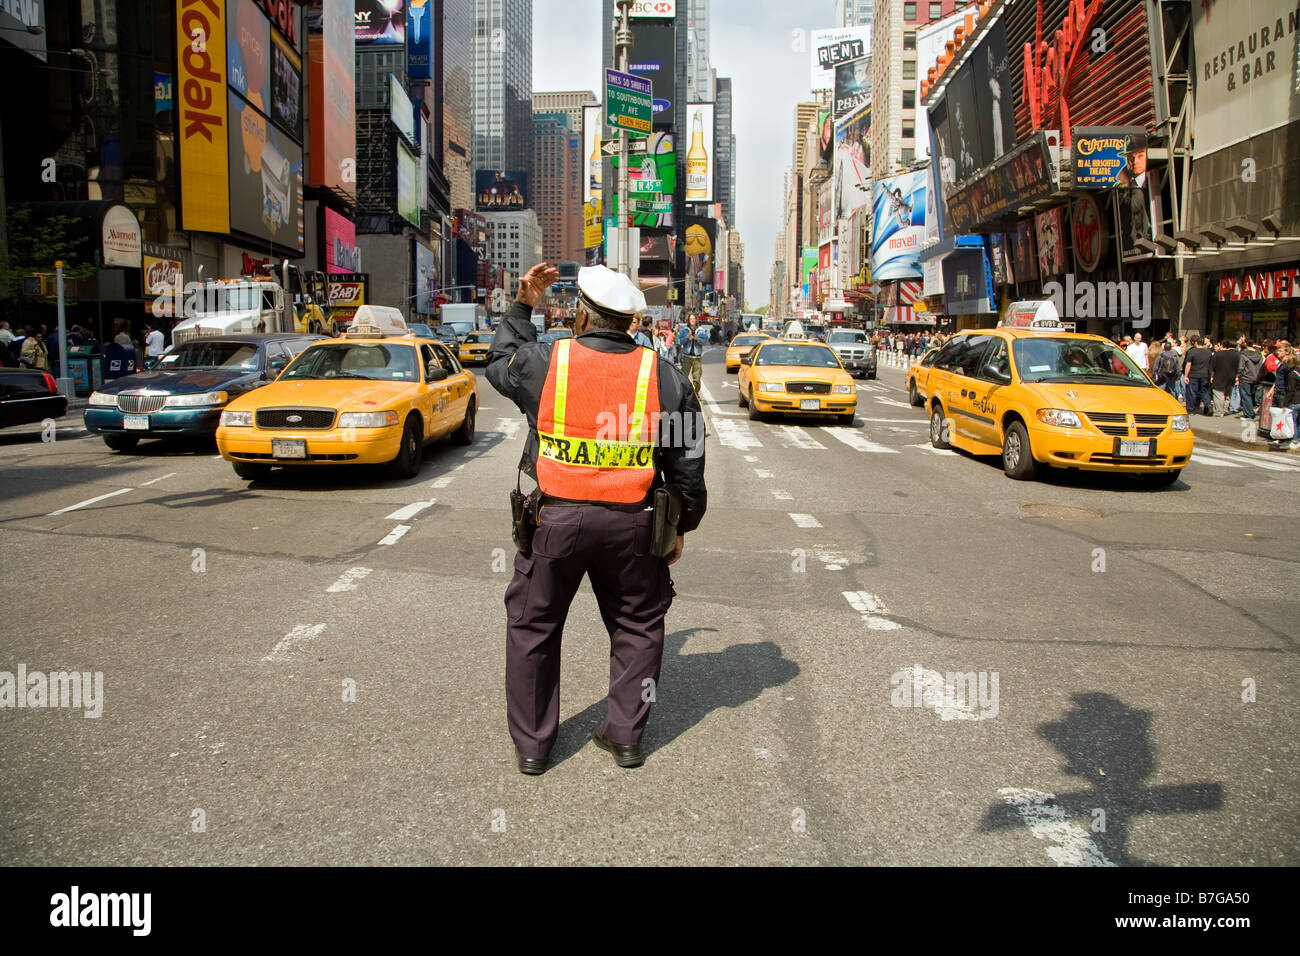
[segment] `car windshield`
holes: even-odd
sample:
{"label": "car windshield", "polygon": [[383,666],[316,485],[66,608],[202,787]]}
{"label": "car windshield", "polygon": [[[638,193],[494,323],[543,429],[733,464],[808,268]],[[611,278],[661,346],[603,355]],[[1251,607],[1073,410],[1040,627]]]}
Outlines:
{"label": "car windshield", "polygon": [[408,330],[421,337],[430,338],[434,337],[433,329],[428,324],[420,323],[407,323]]}
{"label": "car windshield", "polygon": [[161,365],[168,370],[224,368],[251,371],[258,369],[260,364],[257,346],[249,343],[212,341],[194,341],[183,345],[172,354],[163,357]]}
{"label": "car windshield", "polygon": [[493,342],[494,333],[488,332],[478,332],[467,336],[466,341],[480,344]]}
{"label": "car windshield", "polygon": [[769,344],[761,348],[755,364],[762,366],[801,366],[827,368],[839,367],[838,359],[830,349],[823,346],[791,344]]}
{"label": "car windshield", "polygon": [[284,372],[281,377],[291,379],[318,379],[351,378],[355,379],[417,381],[415,348],[410,345],[341,342],[318,345],[305,350]]}
{"label": "car windshield", "polygon": [[734,347],[739,346],[751,346],[759,342],[765,341],[768,337],[757,335],[739,335],[732,339],[731,345]]}
{"label": "car windshield", "polygon": [[850,343],[857,344],[866,342],[867,338],[864,333],[856,331],[839,330],[829,332],[827,339],[828,344],[841,343]]}
{"label": "car windshield", "polygon": [[1072,338],[1035,338],[1017,338],[1013,345],[1013,355],[1022,380],[1029,382],[1066,382],[1129,385],[1149,385],[1146,376],[1120,348],[1111,343],[1094,339]]}

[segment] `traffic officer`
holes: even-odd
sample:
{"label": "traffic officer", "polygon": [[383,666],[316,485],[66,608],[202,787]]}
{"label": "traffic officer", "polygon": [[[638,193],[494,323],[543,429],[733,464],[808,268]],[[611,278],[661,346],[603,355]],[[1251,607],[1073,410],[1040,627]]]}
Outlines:
{"label": "traffic officer", "polygon": [[[644,294],[625,276],[599,265],[580,269],[574,338],[539,344],[530,316],[539,299],[558,276],[557,270],[541,262],[521,279],[515,303],[500,323],[488,357],[487,377],[497,390],[515,402],[527,418],[530,429],[519,468],[537,481],[542,494],[540,516],[530,555],[516,554],[514,576],[506,591],[507,627],[506,670],[507,717],[521,773],[543,774],[558,733],[561,639],[569,606],[584,575],[588,575],[611,643],[607,716],[591,737],[625,769],[645,762],[640,744],[662,665],[665,618],[673,593],[668,567],[682,556],[684,534],[696,529],[706,510],[702,410],[686,376],[654,351],[636,345],[626,331],[646,306]],[[654,490],[667,482],[678,485],[683,499],[675,550],[666,558],[657,557],[651,548]]]}

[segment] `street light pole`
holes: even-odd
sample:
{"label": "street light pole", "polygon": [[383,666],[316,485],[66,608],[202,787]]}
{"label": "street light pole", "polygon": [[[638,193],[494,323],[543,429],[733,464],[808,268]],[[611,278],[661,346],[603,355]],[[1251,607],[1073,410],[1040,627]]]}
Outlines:
{"label": "street light pole", "polygon": [[[629,209],[628,132],[620,128],[618,135],[618,149],[619,165],[617,206],[618,210],[617,239],[619,272],[631,277],[631,268],[629,246]],[[615,45],[619,72],[627,73],[628,61],[632,40],[629,15],[633,0],[616,0],[618,11]]]}

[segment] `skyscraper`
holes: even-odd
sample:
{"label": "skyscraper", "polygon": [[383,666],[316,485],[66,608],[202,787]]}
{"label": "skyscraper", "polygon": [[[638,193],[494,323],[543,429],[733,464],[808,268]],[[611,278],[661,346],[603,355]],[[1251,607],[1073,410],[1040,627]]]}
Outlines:
{"label": "skyscraper", "polygon": [[583,162],[581,120],[575,128],[565,112],[534,111],[534,153],[532,189],[532,201],[542,232],[542,259],[554,263],[570,260],[581,262],[586,259],[583,244],[583,199],[586,167]]}
{"label": "skyscraper", "polygon": [[709,45],[709,0],[686,0],[687,32],[687,97],[689,102],[712,102],[714,98],[714,88]]}
{"label": "skyscraper", "polygon": [[735,225],[735,140],[732,130],[733,109],[732,82],[730,78],[720,77],[716,79],[714,149],[714,162],[715,174],[714,191],[715,201],[721,203],[724,221],[731,225]]}
{"label": "skyscraper", "polygon": [[434,119],[436,156],[450,184],[449,196],[451,209],[473,209],[472,118],[474,71],[474,9],[466,0],[435,0],[435,47],[441,54],[440,68],[433,71],[437,102],[441,103],[440,115]]}
{"label": "skyscraper", "polygon": [[532,5],[530,0],[474,0],[474,72],[472,165],[476,171],[517,171],[530,174],[532,162]]}

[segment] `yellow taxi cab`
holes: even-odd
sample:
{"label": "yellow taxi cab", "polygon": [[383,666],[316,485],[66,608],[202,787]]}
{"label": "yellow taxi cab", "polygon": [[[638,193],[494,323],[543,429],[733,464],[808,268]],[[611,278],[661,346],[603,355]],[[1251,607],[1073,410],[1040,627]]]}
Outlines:
{"label": "yellow taxi cab", "polygon": [[1159,387],[1114,343],[1100,336],[1066,330],[1051,301],[1012,303],[1003,322],[996,329],[976,329],[958,333],[936,353],[929,375],[925,404],[930,413],[930,439],[935,448],[956,447],[978,455],[1000,455],[1006,475],[1019,480],[1033,478],[1042,466],[1139,474],[1158,484],[1172,484],[1191,457],[1194,442],[1185,408]]}
{"label": "yellow taxi cab", "polygon": [[924,407],[928,394],[928,385],[931,367],[940,348],[936,346],[931,348],[916,362],[909,366],[907,380],[907,390],[910,403],[916,407]]}
{"label": "yellow taxi cab", "polygon": [[749,418],[760,421],[766,412],[801,415],[834,415],[839,423],[849,425],[853,424],[857,401],[857,386],[832,349],[825,344],[801,340],[770,339],[759,343],[741,359],[738,381],[740,407],[749,407]]}
{"label": "yellow taxi cab", "polygon": [[495,335],[492,331],[478,331],[467,334],[461,341],[458,348],[458,359],[462,364],[481,363],[486,365],[488,352]]}
{"label": "yellow taxi cab", "polygon": [[272,383],[248,393],[225,406],[216,434],[218,449],[242,479],[266,478],[273,466],[348,464],[387,464],[396,477],[410,478],[419,472],[426,443],[448,435],[460,445],[473,442],[478,395],[475,374],[462,368],[444,343],[409,334],[397,309],[363,305],[345,336],[315,343],[299,354]]}
{"label": "yellow taxi cab", "polygon": [[738,371],[741,363],[741,357],[760,342],[773,338],[765,332],[747,332],[735,335],[725,351],[725,369],[728,373]]}

